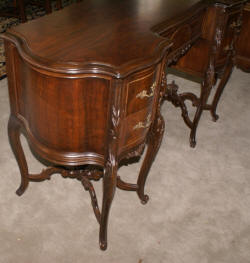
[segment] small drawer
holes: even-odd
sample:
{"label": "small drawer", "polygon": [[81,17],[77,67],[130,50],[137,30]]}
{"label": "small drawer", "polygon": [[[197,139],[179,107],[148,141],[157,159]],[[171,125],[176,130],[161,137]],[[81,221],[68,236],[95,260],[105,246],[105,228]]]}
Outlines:
{"label": "small drawer", "polygon": [[139,141],[143,140],[147,134],[148,131],[152,123],[152,111],[149,107],[145,109],[141,110],[126,117],[122,124],[123,136],[122,146],[126,148],[136,144]]}
{"label": "small drawer", "polygon": [[184,20],[182,18],[182,22],[174,25],[173,26],[165,25],[165,29],[163,23],[160,28],[156,28],[155,31],[161,36],[168,39],[172,40],[173,44],[172,49],[175,50],[182,47],[184,43],[186,43],[192,40],[193,39],[197,39],[201,34],[201,27],[204,14],[205,10],[201,10],[198,12],[192,13],[192,12],[188,14]]}
{"label": "small drawer", "polygon": [[143,109],[146,108],[150,107],[153,103],[154,99],[154,95],[156,94],[157,85],[156,80],[156,74],[157,73],[153,72],[149,74],[140,78],[130,81],[127,86],[127,103],[126,116],[130,115]]}

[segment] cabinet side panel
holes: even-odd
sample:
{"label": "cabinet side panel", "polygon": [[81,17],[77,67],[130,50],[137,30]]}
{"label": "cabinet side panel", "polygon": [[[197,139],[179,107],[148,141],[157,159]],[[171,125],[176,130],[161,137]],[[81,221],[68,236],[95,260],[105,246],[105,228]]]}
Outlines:
{"label": "cabinet side panel", "polygon": [[17,72],[20,83],[18,87],[20,113],[26,121],[30,132],[36,140],[49,149],[61,152],[73,152],[77,153],[92,152],[103,155],[104,153],[104,144],[106,137],[106,130],[110,80],[88,75],[77,78],[67,78],[62,76],[58,77],[48,76],[34,70],[17,56],[16,59],[16,64],[19,70]]}

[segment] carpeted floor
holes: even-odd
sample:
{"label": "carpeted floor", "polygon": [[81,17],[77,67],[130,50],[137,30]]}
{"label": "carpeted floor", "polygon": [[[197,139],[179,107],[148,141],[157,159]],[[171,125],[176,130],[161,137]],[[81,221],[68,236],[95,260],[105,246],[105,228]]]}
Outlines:
{"label": "carpeted floor", "polygon": [[[17,165],[9,146],[6,131],[9,111],[6,80],[0,81],[0,143],[1,147],[0,160],[1,173],[0,184],[0,263],[76,263],[80,262],[101,263],[250,263],[250,97],[249,93],[250,83],[250,75],[237,70],[235,70],[227,86],[218,109],[221,119],[216,123],[212,122],[209,114],[205,113],[202,117],[198,131],[198,143],[195,149],[190,148],[188,142],[189,132],[182,120],[178,109],[167,103],[163,106],[162,111],[166,121],[166,133],[161,147],[147,181],[146,191],[150,196],[150,202],[145,206],[141,205],[135,193],[117,190],[110,215],[108,236],[109,244],[107,252],[100,251],[98,244],[98,226],[93,214],[88,193],[84,191],[80,183],[76,180],[64,179],[56,175],[49,181],[38,183],[31,183],[26,193],[21,197],[15,196],[15,191],[19,184],[20,177]],[[122,177],[135,182],[139,164],[121,168],[119,173]],[[31,155],[24,140],[23,140],[31,172],[39,172],[41,166]],[[181,79],[176,79],[183,87],[196,88],[197,84]],[[101,182],[96,183],[100,199],[101,189]]]}

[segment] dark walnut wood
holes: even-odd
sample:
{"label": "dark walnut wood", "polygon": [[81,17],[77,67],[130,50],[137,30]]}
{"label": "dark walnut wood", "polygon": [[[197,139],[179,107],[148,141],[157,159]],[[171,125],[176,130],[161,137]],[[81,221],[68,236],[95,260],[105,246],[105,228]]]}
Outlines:
{"label": "dark walnut wood", "polygon": [[247,72],[250,72],[250,1],[248,1],[243,11],[242,25],[242,29],[238,40],[236,44],[236,66]]}
{"label": "dark walnut wood", "polygon": [[[217,106],[225,86],[231,74],[233,68],[235,55],[235,44],[241,28],[242,20],[242,11],[245,1],[232,1],[215,1],[215,3],[207,8],[202,24],[202,32],[200,38],[184,56],[174,64],[170,64],[171,67],[190,76],[197,78],[201,83],[200,97],[188,91],[180,94],[178,92],[178,86],[174,83],[167,85],[165,98],[173,103],[176,107],[180,107],[182,112],[182,116],[187,126],[191,129],[190,138],[190,146],[195,148],[196,142],[196,132],[203,110],[209,110],[215,122],[218,118],[216,112]],[[189,117],[188,111],[185,103],[188,99],[197,110],[193,119]],[[212,88],[216,85],[217,79],[220,79],[212,103],[208,103],[209,96]]]}
{"label": "dark walnut wood", "polygon": [[[54,13],[11,29],[4,34],[11,112],[8,128],[10,142],[18,163],[21,175],[21,184],[17,191],[17,195],[23,195],[30,181],[40,181],[49,179],[52,174],[59,173],[64,177],[78,178],[90,195],[93,209],[100,226],[100,246],[103,250],[107,248],[107,229],[109,212],[115,193],[116,187],[129,191],[135,191],[144,205],[149,200],[144,191],[147,176],[161,143],[164,130],[164,121],[159,108],[166,95],[166,81],[165,68],[185,54],[190,47],[205,34],[203,22],[207,9],[211,7],[211,1],[186,0],[184,1],[168,0],[155,1],[151,0],[113,0],[86,0]],[[39,174],[30,174],[20,140],[20,132],[25,134],[33,152],[51,165]],[[145,148],[146,152],[136,184],[124,182],[117,174],[118,169],[123,163],[141,156]],[[103,179],[103,196],[101,210],[99,208],[95,192],[91,181]],[[214,73],[212,63],[206,74],[210,82]],[[220,59],[226,61],[224,57]]]}

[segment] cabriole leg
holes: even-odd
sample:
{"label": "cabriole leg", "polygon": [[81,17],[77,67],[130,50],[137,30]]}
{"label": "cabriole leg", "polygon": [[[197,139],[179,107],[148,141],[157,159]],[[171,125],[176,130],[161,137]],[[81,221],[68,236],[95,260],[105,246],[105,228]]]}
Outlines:
{"label": "cabriole leg", "polygon": [[146,155],[141,168],[137,182],[138,188],[137,193],[143,205],[147,203],[149,199],[148,195],[145,195],[144,192],[145,185],[148,174],[156,155],[159,149],[163,136],[165,128],[165,123],[163,118],[160,113],[156,119],[151,133],[149,136],[148,145]]}
{"label": "cabriole leg", "polygon": [[196,133],[200,118],[202,114],[203,110],[202,105],[199,105],[197,108],[194,119],[192,124],[192,128],[191,129],[189,143],[190,141],[190,147],[194,148],[196,145]]}
{"label": "cabriole leg", "polygon": [[196,112],[192,124],[190,136],[190,145],[193,149],[196,145],[196,133],[197,129],[202,113],[205,108],[207,101],[211,91],[213,80],[214,82],[214,78],[212,78],[212,82],[209,78],[207,79],[205,79],[203,83],[201,85],[201,93],[199,103],[198,103]]}
{"label": "cabriole leg", "polygon": [[25,156],[23,150],[20,140],[20,125],[16,119],[14,118],[16,117],[11,116],[8,123],[8,133],[11,146],[13,152],[17,161],[20,170],[21,176],[21,183],[19,188],[17,189],[16,194],[20,196],[24,193],[27,188],[29,183],[29,179],[28,168]]}
{"label": "cabriole leg", "polygon": [[211,112],[212,117],[213,121],[217,121],[219,117],[216,113],[217,106],[221,96],[224,90],[225,86],[229,79],[229,78],[231,75],[233,67],[233,62],[231,61],[227,67],[221,79],[217,89],[212,103],[210,112]]}
{"label": "cabriole leg", "polygon": [[109,213],[113,199],[115,192],[117,180],[117,164],[112,164],[108,162],[104,171],[103,182],[103,196],[102,209],[100,227],[99,241],[100,247],[103,251],[107,249],[107,235],[108,219]]}

